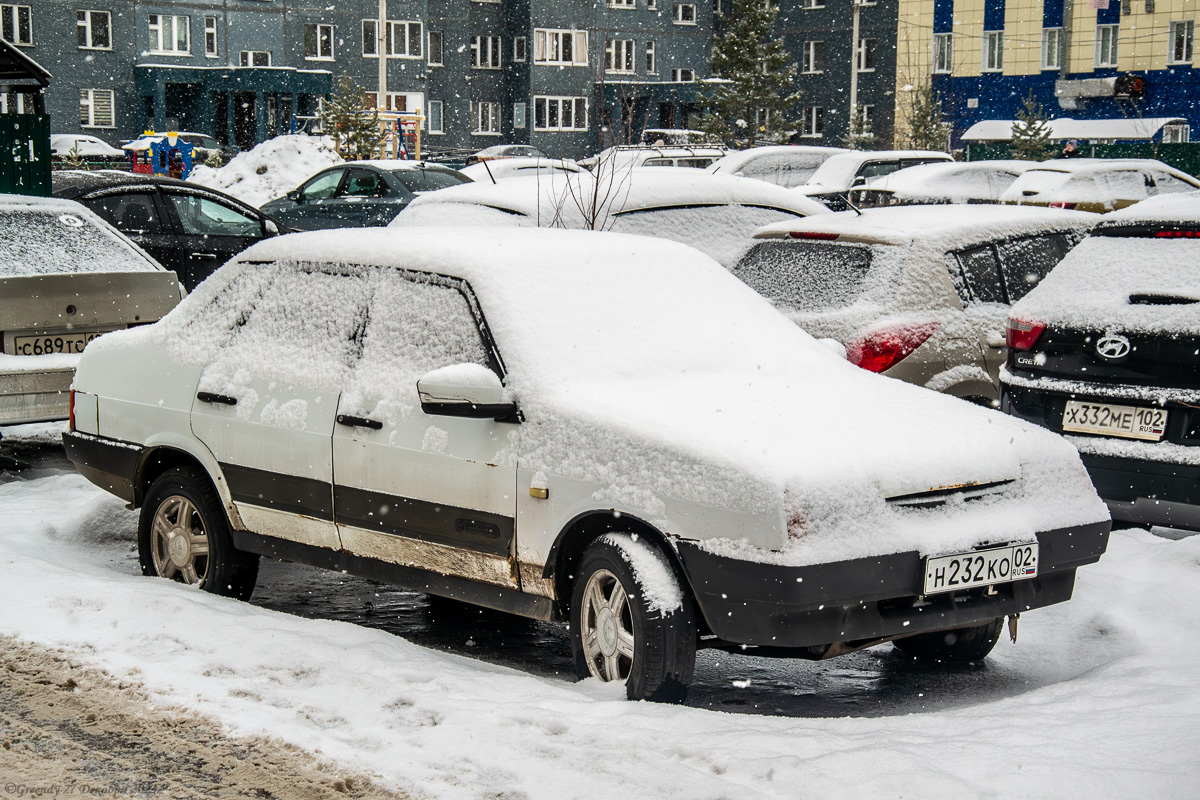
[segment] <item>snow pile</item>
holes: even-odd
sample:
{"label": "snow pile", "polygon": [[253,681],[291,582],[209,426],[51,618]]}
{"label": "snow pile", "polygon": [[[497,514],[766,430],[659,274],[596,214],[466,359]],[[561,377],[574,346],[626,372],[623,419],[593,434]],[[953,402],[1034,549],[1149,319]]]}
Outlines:
{"label": "snow pile", "polygon": [[[625,702],[611,686],[536,675],[418,646],[385,632],[345,623],[300,619],[140,575],[133,546],[136,515],[77,475],[0,484],[0,633],[70,650],[75,660],[141,683],[157,705],[208,714],[226,725],[230,735],[265,735],[292,744],[417,797],[469,800],[498,796],[550,800],[566,797],[759,800],[828,795],[851,800],[902,797],[942,800],[999,796],[1051,800],[1067,797],[1190,797],[1200,776],[1200,690],[1192,666],[1200,660],[1200,537],[1171,542],[1138,530],[1115,534],[1107,557],[1079,571],[1074,600],[1022,616],[1018,646],[1003,640],[982,668],[918,667],[885,646],[823,664],[752,659],[724,653],[701,654],[697,674],[725,687],[712,690],[708,703],[726,712]],[[762,716],[783,685],[801,682],[794,692],[852,690],[866,701],[838,716]],[[745,680],[760,669],[772,685]]]}
{"label": "snow pile", "polygon": [[342,162],[329,137],[316,137],[304,135],[284,135],[269,140],[244,153],[239,154],[223,167],[216,169],[198,164],[189,177],[189,181],[225,192],[256,208],[291,191],[321,169]]}

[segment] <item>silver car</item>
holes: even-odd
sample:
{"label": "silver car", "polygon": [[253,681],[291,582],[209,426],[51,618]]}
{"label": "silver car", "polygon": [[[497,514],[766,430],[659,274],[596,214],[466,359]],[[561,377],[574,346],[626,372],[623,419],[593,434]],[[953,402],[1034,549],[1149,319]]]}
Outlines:
{"label": "silver car", "polygon": [[1034,287],[1086,233],[1099,217],[1089,213],[993,206],[907,206],[819,215],[766,226],[753,234],[757,241],[732,271],[812,335],[834,339],[845,346],[848,358],[862,368],[981,403],[992,404],[998,396],[998,371],[1005,358],[1004,324],[1009,306]]}
{"label": "silver car", "polygon": [[106,332],[156,321],[179,302],[183,292],[174,273],[164,269],[133,243],[78,202],[0,194],[0,425],[67,419],[69,413],[68,392],[80,354],[89,342]]}

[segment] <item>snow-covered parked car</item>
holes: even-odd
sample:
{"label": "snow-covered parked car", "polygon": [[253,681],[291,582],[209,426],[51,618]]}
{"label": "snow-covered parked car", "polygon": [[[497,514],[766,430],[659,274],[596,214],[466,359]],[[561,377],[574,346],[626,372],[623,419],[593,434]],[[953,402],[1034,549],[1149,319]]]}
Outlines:
{"label": "snow-covered parked car", "polygon": [[1152,196],[1195,191],[1200,188],[1200,180],[1154,159],[1107,159],[1073,158],[1042,162],[1025,172],[1004,191],[1000,198],[1001,203],[1045,206],[1102,213],[1127,207]]}
{"label": "snow-covered parked car", "polygon": [[686,692],[698,646],[823,659],[891,640],[909,654],[951,660],[983,658],[997,640],[1003,618],[1070,599],[1077,567],[1097,560],[1106,548],[1109,520],[1072,447],[1053,434],[960,401],[857,369],[800,330],[717,263],[678,243],[615,234],[554,230],[481,230],[476,228],[302,233],[265,241],[220,270],[158,325],[103,338],[86,351],[74,384],[74,426],[63,438],[69,456],[87,478],[141,508],[138,537],[142,570],[220,594],[249,597],[261,554],[334,569],[544,620],[569,619],[578,675],[625,682],[629,698],[678,699]]}
{"label": "snow-covered parked car", "polygon": [[579,161],[580,165],[599,174],[603,172],[626,172],[631,169],[642,167],[675,167],[705,169],[731,151],[719,145],[687,145],[675,146],[623,145],[608,148],[595,155]]}
{"label": "snow-covered parked car", "polygon": [[110,159],[125,159],[127,155],[126,151],[116,148],[95,136],[79,134],[54,134],[50,136],[51,156],[61,158],[76,154],[82,157]]}
{"label": "snow-covered parked car", "polygon": [[992,404],[998,397],[998,372],[1005,359],[1004,325],[1010,304],[1024,296],[1083,238],[1099,216],[1088,213],[992,206],[910,206],[840,212],[766,226],[754,234],[755,244],[732,271],[811,335],[835,339],[846,347],[848,358],[859,367],[984,404]]}
{"label": "snow-covered parked car", "polygon": [[849,209],[848,198],[872,179],[884,176],[905,168],[928,163],[953,161],[949,154],[935,151],[911,150],[885,151],[859,151],[855,150],[834,155],[825,160],[804,184],[797,186],[792,190],[823,203],[836,212]]}
{"label": "snow-covered parked car", "polygon": [[751,179],[722,175],[711,175],[701,170],[637,168],[626,171],[547,175],[517,178],[495,184],[479,182],[447,189],[419,197],[392,223],[392,227],[473,225],[481,227],[550,227],[622,232],[669,239],[691,245],[730,268],[750,245],[750,234],[765,224],[829,212],[823,205],[784,188]]}
{"label": "snow-covered parked car", "polygon": [[788,188],[792,188],[806,183],[820,166],[833,155],[850,152],[844,148],[816,146],[790,146],[779,145],[749,148],[745,150],[732,152],[716,161],[706,169],[710,172],[752,178]]}
{"label": "snow-covered parked car", "polygon": [[885,176],[868,180],[859,191],[854,192],[854,202],[860,206],[876,206],[922,204],[949,204],[998,203],[1002,194],[1024,172],[1036,166],[1037,162],[1016,160],[990,160],[969,162],[938,162],[907,167]]}
{"label": "snow-covered parked car", "polygon": [[507,157],[476,162],[462,169],[461,173],[476,182],[491,183],[512,178],[560,173],[576,173],[584,169],[575,162],[569,159],[542,157],[535,158],[525,157]]}
{"label": "snow-covered parked car", "polygon": [[69,413],[69,385],[84,346],[106,332],[156,321],[178,303],[183,293],[177,278],[79,202],[0,194],[0,425],[66,419]]}
{"label": "snow-covered parked car", "polygon": [[1114,520],[1200,530],[1200,399],[1200,192],[1155,197],[1106,216],[1045,282],[1012,308],[1008,324],[1009,354],[1002,376],[1002,410],[1062,434],[1077,447],[1098,491],[1107,502]]}

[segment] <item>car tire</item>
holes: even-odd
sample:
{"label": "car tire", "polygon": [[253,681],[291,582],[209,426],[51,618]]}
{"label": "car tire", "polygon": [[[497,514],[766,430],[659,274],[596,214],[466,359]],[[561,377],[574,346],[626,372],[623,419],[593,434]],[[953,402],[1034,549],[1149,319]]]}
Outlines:
{"label": "car tire", "polygon": [[[682,702],[694,672],[697,635],[695,613],[692,601],[671,564],[656,547],[630,534],[605,534],[585,550],[577,570],[571,605],[571,642],[578,678],[596,677],[604,681],[624,680],[628,699],[661,702]],[[637,563],[646,564],[650,558],[662,564],[663,572],[655,570],[659,583],[665,580],[673,585],[648,587],[627,560],[627,554]],[[665,611],[655,606],[648,596],[662,596],[664,590],[682,598],[678,607]]]}
{"label": "car tire", "polygon": [[923,660],[947,663],[965,663],[981,660],[990,653],[999,639],[1005,618],[1000,617],[982,625],[921,634],[893,641],[895,647],[906,654]]}
{"label": "car tire", "polygon": [[219,595],[248,600],[256,582],[259,560],[258,555],[240,551],[234,546],[223,506],[206,473],[195,467],[179,467],[166,471],[152,483],[146,495],[139,518],[138,539],[139,559],[143,575],[164,577]]}

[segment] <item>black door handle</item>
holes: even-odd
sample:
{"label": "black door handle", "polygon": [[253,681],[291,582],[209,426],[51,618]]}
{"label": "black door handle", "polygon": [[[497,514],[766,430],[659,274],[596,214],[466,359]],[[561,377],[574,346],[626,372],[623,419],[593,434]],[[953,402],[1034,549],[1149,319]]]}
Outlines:
{"label": "black door handle", "polygon": [[237,405],[238,399],[233,397],[209,392],[200,391],[196,396],[198,400],[205,403],[220,404],[231,406]]}
{"label": "black door handle", "polygon": [[375,430],[381,430],[384,424],[380,421],[358,416],[344,415],[337,415],[336,420],[339,424],[352,427],[364,427]]}

